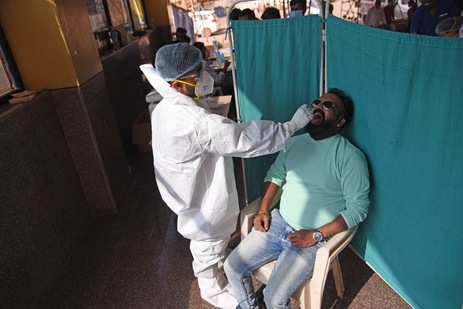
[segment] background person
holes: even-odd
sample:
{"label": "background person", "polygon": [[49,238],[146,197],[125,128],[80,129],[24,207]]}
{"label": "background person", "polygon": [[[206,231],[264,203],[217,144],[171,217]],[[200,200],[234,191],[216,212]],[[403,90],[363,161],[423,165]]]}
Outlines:
{"label": "background person", "polygon": [[454,17],[458,16],[454,0],[422,0],[422,3],[413,14],[410,25],[410,33],[415,34],[435,36],[436,34],[435,30],[438,23],[442,20],[447,18]]}
{"label": "background person", "polygon": [[273,7],[266,7],[264,11],[262,15],[261,14],[261,18],[262,20],[269,19],[280,19],[281,17],[280,12],[277,8]]}
{"label": "background person", "polygon": [[365,25],[372,27],[379,28],[384,28],[386,24],[386,21],[384,12],[382,8],[381,7],[381,0],[375,0],[375,5],[368,10],[365,20]]}
{"label": "background person", "polygon": [[232,20],[239,20],[239,15],[241,11],[242,10],[238,8],[234,8],[229,14],[229,19]]}
{"label": "background person", "polygon": [[[369,205],[369,175],[365,155],[345,138],[339,134],[344,126],[351,119],[353,110],[352,100],[338,89],[331,89],[312,103],[313,118],[306,128],[308,133],[294,137],[280,153],[268,172],[264,184],[260,208],[254,219],[252,231],[230,254],[225,263],[225,271],[240,309],[263,308],[255,296],[251,275],[257,269],[273,260],[277,262],[263,292],[266,308],[290,308],[290,296],[307,280],[312,276],[316,253],[328,237],[353,227],[366,218]],[[270,203],[281,186],[283,189],[279,209],[269,210]]]}
{"label": "background person", "polygon": [[239,14],[238,19],[241,20],[257,20],[256,16],[254,11],[248,8],[246,8],[240,11]]}
{"label": "background person", "polygon": [[410,32],[410,28],[412,16],[415,11],[416,11],[417,7],[417,5],[415,1],[413,0],[409,0],[408,3],[407,17],[408,21],[408,29]]}
{"label": "background person", "polygon": [[230,234],[235,231],[239,209],[232,157],[251,157],[273,153],[281,149],[295,132],[306,125],[313,116],[306,104],[300,107],[289,122],[279,123],[263,120],[244,123],[236,123],[229,119],[212,113],[200,98],[211,93],[213,89],[213,80],[207,72],[202,71],[202,54],[197,48],[185,43],[177,43],[160,47],[155,56],[155,68],[151,65],[144,65],[140,67],[151,84],[163,98],[151,114],[153,156],[156,181],[163,201],[177,214],[177,228],[179,233],[191,240],[190,248],[193,258],[193,271],[197,278],[202,298],[218,308],[235,308],[237,303],[228,291],[228,283],[219,264],[224,261]]}
{"label": "background person", "polygon": [[187,35],[187,30],[181,27],[178,27],[175,34],[176,38],[175,37],[174,43],[183,42],[189,43],[191,42],[191,38]]}
{"label": "background person", "polygon": [[395,18],[395,7],[397,4],[396,0],[388,0],[388,4],[383,8],[384,16],[385,14],[386,25],[387,29],[391,29],[391,26],[392,22]]}
{"label": "background person", "polygon": [[211,63],[209,59],[210,55],[210,51],[206,48],[204,43],[202,42],[196,42],[192,45],[197,48],[201,51],[202,55],[202,66],[203,70],[207,72],[211,75],[214,80],[214,84],[217,85],[222,85],[225,79],[225,74],[230,64],[229,60],[225,60],[223,67],[220,72],[217,72],[212,68]]}
{"label": "background person", "polygon": [[305,0],[291,0],[290,3],[290,17],[304,16],[307,10],[307,1]]}

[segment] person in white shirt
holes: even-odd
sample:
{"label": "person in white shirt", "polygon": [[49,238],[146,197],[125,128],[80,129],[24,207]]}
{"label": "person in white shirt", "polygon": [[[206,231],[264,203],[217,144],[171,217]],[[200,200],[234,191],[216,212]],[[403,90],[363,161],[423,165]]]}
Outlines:
{"label": "person in white shirt", "polygon": [[368,10],[365,21],[365,25],[372,27],[379,28],[384,28],[386,24],[386,20],[384,12],[382,8],[381,7],[381,0],[376,0],[374,6]]}

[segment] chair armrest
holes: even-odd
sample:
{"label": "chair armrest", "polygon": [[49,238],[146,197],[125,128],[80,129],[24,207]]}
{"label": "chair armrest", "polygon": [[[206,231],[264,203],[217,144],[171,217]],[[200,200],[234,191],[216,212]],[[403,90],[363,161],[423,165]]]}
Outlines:
{"label": "chair armrest", "polygon": [[348,230],[338,233],[334,235],[317,251],[317,256],[321,249],[321,255],[328,254],[333,258],[339,254],[350,242],[355,235],[357,230],[358,226],[354,226],[354,227]]}
{"label": "chair armrest", "polygon": [[[253,227],[253,223],[254,215],[258,212],[260,205],[261,198],[258,198],[248,205],[241,210],[240,215],[240,230],[241,240],[243,240],[245,236],[247,236]],[[282,192],[281,188],[280,188],[272,201],[271,206],[269,210],[273,209],[280,199]]]}
{"label": "chair armrest", "polygon": [[248,235],[252,228],[253,224],[254,215],[258,212],[260,205],[261,198],[258,198],[241,210],[240,217],[240,227],[241,240],[242,240]]}

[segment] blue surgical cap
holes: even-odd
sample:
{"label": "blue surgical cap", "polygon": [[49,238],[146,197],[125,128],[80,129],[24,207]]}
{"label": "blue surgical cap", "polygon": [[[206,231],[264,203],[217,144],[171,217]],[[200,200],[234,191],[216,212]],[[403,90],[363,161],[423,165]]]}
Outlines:
{"label": "blue surgical cap", "polygon": [[175,44],[171,44],[161,47],[156,54],[155,61],[155,68],[162,78],[167,81],[172,81],[182,76],[191,71],[202,63],[202,55],[199,49],[187,43],[177,43]]}

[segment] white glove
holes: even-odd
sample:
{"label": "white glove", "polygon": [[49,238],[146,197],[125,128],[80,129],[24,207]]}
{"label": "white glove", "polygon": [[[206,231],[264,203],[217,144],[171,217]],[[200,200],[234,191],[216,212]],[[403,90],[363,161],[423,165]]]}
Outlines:
{"label": "white glove", "polygon": [[283,123],[283,128],[287,131],[292,135],[297,131],[300,129],[304,128],[312,119],[313,118],[313,114],[311,110],[307,105],[308,104],[304,104],[300,107],[299,107],[295,113],[290,121]]}

